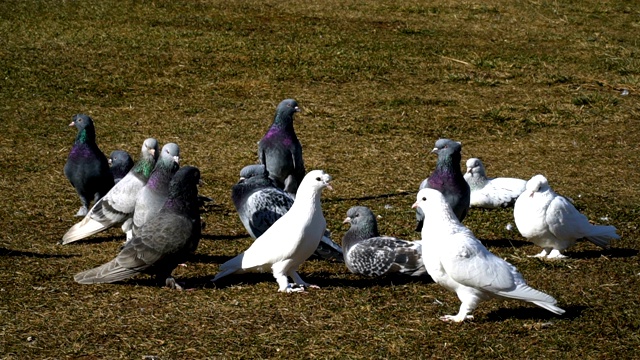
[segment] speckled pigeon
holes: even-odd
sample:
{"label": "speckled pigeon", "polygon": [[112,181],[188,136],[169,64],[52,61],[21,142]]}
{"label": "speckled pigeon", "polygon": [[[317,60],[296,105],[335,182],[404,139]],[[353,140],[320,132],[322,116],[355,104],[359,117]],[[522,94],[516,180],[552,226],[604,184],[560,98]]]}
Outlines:
{"label": "speckled pigeon", "polygon": [[78,130],[77,135],[64,167],[64,174],[74,187],[79,195],[82,205],[75,216],[84,216],[88,213],[89,206],[92,200],[96,202],[101,198],[113,187],[114,183],[113,178],[108,165],[108,160],[96,144],[95,126],[91,117],[83,114],[78,114],[73,116],[72,121],[69,126],[75,126]]}
{"label": "speckled pigeon", "polygon": [[380,236],[378,230],[377,223],[374,213],[366,206],[354,206],[349,209],[344,223],[350,223],[350,228],[345,234],[342,240],[345,264],[352,273],[361,274],[369,276],[381,276],[391,273],[399,273],[416,276],[426,273],[422,258],[422,247],[420,241],[407,241],[387,236]]}

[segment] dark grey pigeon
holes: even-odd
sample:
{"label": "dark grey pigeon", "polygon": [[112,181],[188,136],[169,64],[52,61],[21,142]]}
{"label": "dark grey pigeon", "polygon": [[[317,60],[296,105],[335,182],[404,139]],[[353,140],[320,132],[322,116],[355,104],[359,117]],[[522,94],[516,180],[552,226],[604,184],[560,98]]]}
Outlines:
{"label": "dark grey pigeon", "polygon": [[427,273],[423,262],[421,241],[407,241],[387,236],[380,236],[378,230],[377,223],[374,213],[366,206],[354,206],[347,211],[347,217],[343,222],[351,224],[350,228],[345,234],[342,240],[345,264],[352,273],[370,276],[381,276],[392,273],[400,273],[414,276],[418,276]]}
{"label": "dark grey pigeon", "polygon": [[72,121],[69,126],[75,126],[78,131],[75,141],[69,154],[64,169],[64,174],[74,187],[79,195],[82,205],[75,216],[84,216],[87,214],[91,201],[97,202],[101,198],[113,187],[114,183],[108,164],[108,160],[96,144],[96,138],[95,129],[93,121],[89,116],[82,114],[73,115]]}
{"label": "dark grey pigeon", "polygon": [[82,220],[71,227],[63,236],[61,243],[66,244],[80,240],[116,225],[122,224],[123,231],[127,233],[128,240],[131,235],[132,220],[137,194],[147,182],[156,162],[159,153],[157,139],[149,138],[143,142],[140,158],[128,174],[91,208],[87,215]]}
{"label": "dark grey pigeon", "polygon": [[274,179],[278,187],[295,196],[298,187],[305,175],[305,169],[302,154],[302,147],[295,133],[293,123],[293,115],[300,110],[296,101],[292,99],[285,99],[278,105],[273,123],[267,132],[258,144],[258,155],[260,163],[266,166],[269,176]]}
{"label": "dark grey pigeon", "polygon": [[169,188],[169,196],[158,214],[142,226],[137,236],[124,245],[122,249],[115,259],[101,266],[76,274],[73,279],[80,284],[109,283],[125,280],[139,273],[144,273],[155,275],[158,282],[172,288],[181,289],[171,274],[178,264],[186,262],[188,256],[196,250],[201,234],[200,219],[197,200],[197,186],[200,180],[200,173],[198,169],[189,165],[180,169],[172,179]]}
{"label": "dark grey pigeon", "polygon": [[[419,190],[425,188],[429,188],[437,190],[441,192],[453,210],[459,221],[461,221],[466,217],[470,204],[470,188],[464,177],[460,168],[462,143],[447,139],[440,139],[436,141],[434,149],[430,152],[438,154],[437,166],[430,176],[421,183]],[[423,225],[424,215],[418,207],[416,211],[417,224],[416,231],[421,231]]]}
{"label": "dark grey pigeon", "polygon": [[[251,237],[255,239],[259,237],[281,217],[289,211],[294,201],[293,196],[277,187],[274,180],[269,177],[263,165],[250,165],[243,168],[240,173],[241,178],[238,183],[232,186],[232,200],[242,223]],[[314,253],[316,257],[330,260],[343,261],[341,247],[330,239],[328,231],[326,231]]]}
{"label": "dark grey pigeon", "polygon": [[139,230],[145,223],[159,212],[168,197],[170,181],[179,168],[179,146],[174,143],[167,143],[162,148],[161,153],[147,182],[142,189],[138,192],[134,209],[133,220],[132,235],[135,236]]}
{"label": "dark grey pigeon", "polygon": [[115,150],[112,151],[108,160],[110,167],[111,172],[113,176],[114,183],[118,183],[134,166],[134,162],[129,153],[123,150]]}

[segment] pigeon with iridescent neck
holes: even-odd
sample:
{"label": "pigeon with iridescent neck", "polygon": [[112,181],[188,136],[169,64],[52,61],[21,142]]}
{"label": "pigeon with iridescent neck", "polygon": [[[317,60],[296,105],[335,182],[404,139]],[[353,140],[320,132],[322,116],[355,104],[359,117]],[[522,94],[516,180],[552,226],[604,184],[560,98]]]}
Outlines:
{"label": "pigeon with iridescent neck", "polygon": [[113,187],[114,183],[112,175],[110,171],[107,159],[96,143],[95,127],[93,121],[89,116],[82,114],[73,115],[72,121],[69,125],[70,127],[75,126],[78,132],[75,141],[69,154],[64,169],[64,174],[74,187],[80,198],[82,205],[75,216],[84,216],[87,214],[91,201],[97,202],[101,198]]}
{"label": "pigeon with iridescent neck", "polygon": [[[435,169],[428,178],[421,183],[419,189],[430,188],[440,191],[452,208],[458,219],[461,221],[466,217],[470,204],[470,190],[469,186],[465,180],[460,168],[462,144],[449,139],[440,139],[436,141],[434,149],[430,152],[437,154],[438,158]],[[416,215],[417,223],[416,231],[421,231],[423,225],[424,217],[420,208],[416,208]]]}
{"label": "pigeon with iridescent neck", "polygon": [[272,125],[262,139],[258,142],[258,155],[260,163],[265,165],[270,177],[275,180],[277,186],[295,196],[298,187],[305,175],[305,169],[302,154],[302,147],[295,133],[293,123],[295,113],[300,111],[299,107],[296,101],[292,99],[285,99],[278,105]]}
{"label": "pigeon with iridescent neck", "polygon": [[122,223],[122,229],[130,239],[132,224],[132,220],[137,194],[147,182],[154,167],[159,154],[157,141],[151,137],[143,142],[140,158],[127,175],[93,206],[84,219],[72,226],[63,236],[61,243],[66,244],[82,239]]}
{"label": "pigeon with iridescent neck", "polygon": [[134,236],[145,223],[159,212],[168,197],[170,181],[179,168],[180,153],[178,144],[172,143],[168,143],[163,146],[160,155],[150,176],[147,182],[142,189],[138,192],[134,208],[132,234]]}

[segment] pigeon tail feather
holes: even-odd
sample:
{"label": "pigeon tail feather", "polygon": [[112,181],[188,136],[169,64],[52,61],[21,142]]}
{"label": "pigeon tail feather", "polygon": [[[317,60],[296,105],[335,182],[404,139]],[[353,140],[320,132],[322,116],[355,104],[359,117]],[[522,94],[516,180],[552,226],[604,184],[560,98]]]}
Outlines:
{"label": "pigeon tail feather", "polygon": [[62,238],[61,244],[65,245],[76,241],[81,240],[92,235],[100,232],[106,229],[111,226],[105,226],[104,224],[92,219],[88,214],[83,220],[79,222],[74,225],[66,232]]}
{"label": "pigeon tail feather", "polygon": [[505,292],[499,291],[497,295],[507,298],[525,301],[532,303],[556,314],[564,314],[564,310],[555,306],[557,304],[557,300],[551,296],[545,293],[535,289],[527,285],[521,284],[512,291]]}
{"label": "pigeon tail feather", "polygon": [[138,273],[136,270],[126,268],[122,267],[116,260],[118,259],[113,259],[112,261],[92,269],[81,272],[74,276],[75,281],[81,284],[110,283],[125,280]]}
{"label": "pigeon tail feather", "polygon": [[222,264],[219,269],[219,271],[211,281],[214,282],[221,278],[234,273],[238,272],[242,272],[242,263],[244,256],[244,252]]}
{"label": "pigeon tail feather", "polygon": [[610,239],[619,239],[620,237],[616,232],[616,227],[608,225],[607,226],[601,225],[595,225],[591,227],[591,233],[587,236],[585,238],[596,245],[606,249],[610,248]]}

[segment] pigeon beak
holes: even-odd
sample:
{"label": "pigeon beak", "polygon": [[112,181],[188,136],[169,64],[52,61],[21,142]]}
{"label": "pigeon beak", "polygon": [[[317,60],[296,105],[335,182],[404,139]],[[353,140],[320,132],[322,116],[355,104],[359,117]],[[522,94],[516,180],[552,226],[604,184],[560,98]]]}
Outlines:
{"label": "pigeon beak", "polygon": [[173,158],[176,163],[178,164],[180,163],[180,159],[179,156],[174,156]]}
{"label": "pigeon beak", "polygon": [[301,109],[297,106],[294,108],[295,112],[301,112]]}
{"label": "pigeon beak", "polygon": [[67,126],[71,127],[75,126],[75,121],[73,121]]}
{"label": "pigeon beak", "polygon": [[431,150],[431,153],[438,153],[438,149],[439,148],[435,147]]}
{"label": "pigeon beak", "polygon": [[108,161],[109,166],[111,166],[113,161],[111,160],[113,159],[109,158]]}
{"label": "pigeon beak", "polygon": [[533,191],[532,190],[529,196],[529,197],[533,197],[535,192]]}
{"label": "pigeon beak", "polygon": [[327,183],[327,188],[332,191],[334,190],[332,186],[330,185],[332,184]]}
{"label": "pigeon beak", "polygon": [[155,149],[149,149],[148,152],[153,156],[155,156]]}
{"label": "pigeon beak", "polygon": [[412,209],[414,209],[418,207],[419,205],[418,206],[419,202],[417,201],[412,205]]}
{"label": "pigeon beak", "polygon": [[351,219],[352,220],[350,217],[346,217],[343,222],[343,224],[350,223],[351,223]]}

